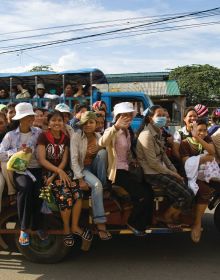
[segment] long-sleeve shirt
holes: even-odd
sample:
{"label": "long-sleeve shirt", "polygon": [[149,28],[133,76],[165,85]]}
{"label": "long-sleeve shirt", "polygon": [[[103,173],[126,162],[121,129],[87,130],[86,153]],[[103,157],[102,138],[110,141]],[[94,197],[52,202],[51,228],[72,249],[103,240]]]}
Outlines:
{"label": "long-sleeve shirt", "polygon": [[[21,135],[19,127],[18,128],[7,133],[3,139],[0,145],[0,161],[7,162],[11,156],[18,151],[18,149],[22,147],[21,139]],[[42,131],[40,128],[35,127],[31,127],[31,133],[27,143],[26,142],[26,146],[30,147],[32,150],[33,159],[36,159],[36,148],[38,137]],[[32,164],[30,161],[30,165]]]}
{"label": "long-sleeve shirt", "polygon": [[156,131],[152,125],[153,124],[148,124],[145,128],[140,134],[138,138],[136,150],[138,161],[142,167],[144,171],[144,174],[169,174],[171,175],[173,171],[177,171],[167,156],[165,150],[163,146],[163,142],[162,140],[160,131],[156,132]]}
{"label": "long-sleeve shirt", "polygon": [[[71,167],[74,173],[74,177],[77,179],[83,178],[83,176],[82,172],[84,168],[84,161],[86,157],[87,149],[88,145],[88,141],[86,136],[82,131],[78,133],[74,133],[71,135],[70,144],[71,166]],[[97,144],[98,144],[98,140],[100,136],[100,134],[99,133],[95,133],[95,136],[97,140]]]}

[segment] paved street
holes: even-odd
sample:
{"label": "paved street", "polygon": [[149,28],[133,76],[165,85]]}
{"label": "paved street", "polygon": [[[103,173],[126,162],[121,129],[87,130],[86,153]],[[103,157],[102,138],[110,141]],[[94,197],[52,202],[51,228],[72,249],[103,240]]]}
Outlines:
{"label": "paved street", "polygon": [[102,242],[98,240],[94,241],[91,251],[87,253],[83,253],[77,257],[71,256],[63,262],[56,265],[47,265],[30,263],[25,260],[18,254],[14,254],[10,255],[6,252],[0,251],[0,280],[20,280],[30,280],[35,279],[40,280],[77,279],[81,280],[124,279],[130,280],[137,279],[149,279],[154,280],[161,279],[166,280],[171,279],[182,280],[189,279],[212,280],[219,279],[220,271],[220,235],[214,227],[212,218],[212,214],[206,214],[204,221],[205,231],[201,243],[198,245],[193,244],[190,239],[188,233],[181,234],[159,235],[151,235],[144,239],[135,238],[134,236],[116,236],[110,241],[106,242]]}

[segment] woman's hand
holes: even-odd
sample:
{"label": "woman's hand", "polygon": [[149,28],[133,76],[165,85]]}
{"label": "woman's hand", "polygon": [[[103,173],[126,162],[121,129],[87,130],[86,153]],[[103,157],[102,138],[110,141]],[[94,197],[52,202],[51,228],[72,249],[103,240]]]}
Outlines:
{"label": "woman's hand", "polygon": [[32,153],[32,149],[29,147],[25,147],[24,149],[23,147],[23,151],[26,153]]}
{"label": "woman's hand", "polygon": [[49,179],[48,177],[45,183],[47,187],[49,185],[52,183],[53,183],[54,179],[55,179],[55,175],[50,176]]}
{"label": "woman's hand", "polygon": [[129,162],[130,167],[135,167],[133,168],[138,167],[140,166],[137,159],[132,159],[130,163]]}
{"label": "woman's hand", "polygon": [[129,117],[123,116],[121,115],[115,124],[115,127],[117,130],[122,129],[128,128],[130,125],[131,121]]}
{"label": "woman's hand", "polygon": [[172,146],[174,142],[174,137],[172,136],[170,136],[166,138],[167,142],[170,146]]}
{"label": "woman's hand", "polygon": [[85,191],[89,190],[89,186],[88,185],[84,180],[82,177],[80,180],[79,178],[79,185],[81,190],[85,190]]}
{"label": "woman's hand", "polygon": [[31,148],[26,146],[23,146],[19,148],[18,151],[23,151],[25,153],[32,153],[32,149]]}
{"label": "woman's hand", "polygon": [[92,155],[97,154],[97,153],[99,149],[97,145],[93,145],[89,147],[88,146],[87,152]]}
{"label": "woman's hand", "polygon": [[209,154],[207,154],[205,155],[200,157],[200,164],[203,164],[207,162],[212,162],[215,158],[215,157]]}
{"label": "woman's hand", "polygon": [[192,123],[192,128],[191,133],[194,138],[198,138],[197,125],[197,123],[195,122]]}
{"label": "woman's hand", "polygon": [[173,172],[173,174],[172,175],[178,180],[182,182],[184,182],[184,178],[177,173],[178,172]]}
{"label": "woman's hand", "polygon": [[69,177],[68,176],[65,171],[59,168],[57,168],[57,173],[64,184],[65,185],[69,185],[67,186],[71,187],[71,181]]}

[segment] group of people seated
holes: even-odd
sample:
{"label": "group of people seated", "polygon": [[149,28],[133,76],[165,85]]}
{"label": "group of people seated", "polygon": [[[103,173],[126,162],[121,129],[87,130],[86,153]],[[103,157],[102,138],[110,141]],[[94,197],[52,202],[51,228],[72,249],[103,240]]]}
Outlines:
{"label": "group of people seated", "polygon": [[66,83],[63,89],[57,87],[49,88],[51,89],[46,89],[45,85],[43,83],[39,83],[34,87],[36,88],[29,87],[25,84],[24,83],[16,84],[18,85],[12,87],[11,92],[6,88],[2,87],[2,89],[0,86],[0,99],[9,99],[11,98],[18,99],[39,98],[37,97],[43,98],[47,98],[52,99],[62,97],[82,97],[89,96],[91,93],[91,88],[90,84],[87,84],[83,86],[80,82],[76,82],[75,84],[70,83]]}
{"label": "group of people seated", "polygon": [[[52,112],[38,108],[33,108],[30,103],[22,102],[16,105],[8,104],[5,113],[0,112],[0,160],[1,164],[0,183],[0,202],[5,182],[7,186],[11,205],[16,200],[20,225],[19,243],[23,246],[29,245],[30,239],[28,230],[33,229],[42,241],[49,237],[43,227],[42,208],[43,200],[39,197],[41,188],[45,186],[50,186],[63,222],[64,246],[74,246],[74,236],[79,235],[82,239],[91,241],[93,236],[90,228],[81,228],[79,222],[82,206],[83,191],[91,189],[93,219],[100,240],[108,240],[112,238],[111,234],[106,227],[106,219],[103,201],[103,191],[113,184],[123,187],[130,196],[133,206],[126,225],[138,236],[144,236],[146,228],[153,224],[162,223],[171,226],[180,223],[182,213],[193,211],[195,217],[192,226],[191,238],[195,242],[199,242],[201,235],[201,220],[212,194],[213,189],[209,182],[197,178],[199,167],[215,161],[216,155],[216,149],[212,140],[208,135],[208,127],[207,120],[198,118],[198,112],[193,106],[187,109],[184,116],[185,126],[172,136],[169,129],[169,113],[159,105],[154,105],[144,111],[143,123],[136,135],[132,130],[131,123],[136,114],[133,104],[129,102],[122,102],[114,105],[112,126],[106,128],[106,104],[102,101],[96,101],[90,109],[84,105],[76,104],[73,114],[65,103],[58,104]],[[32,155],[27,169],[23,172],[12,172],[7,169],[7,162],[18,150]],[[168,199],[169,207],[161,214],[154,218],[154,185],[162,188]],[[192,164],[190,170],[195,169],[193,178],[182,168],[190,158],[199,156],[197,167]],[[138,166],[141,167],[144,175],[141,181],[133,175],[132,170]]]}

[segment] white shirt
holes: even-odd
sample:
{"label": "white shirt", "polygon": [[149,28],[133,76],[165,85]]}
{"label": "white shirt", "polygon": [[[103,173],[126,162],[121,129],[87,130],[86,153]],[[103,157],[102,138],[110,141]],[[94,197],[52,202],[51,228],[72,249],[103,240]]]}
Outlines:
{"label": "white shirt", "polygon": [[[30,142],[32,134],[32,132],[27,132],[29,133],[20,133],[20,140],[21,146],[24,145],[28,147],[30,147]],[[36,158],[36,157],[35,153],[32,153],[32,157],[28,166],[28,168],[39,168],[40,166]]]}

